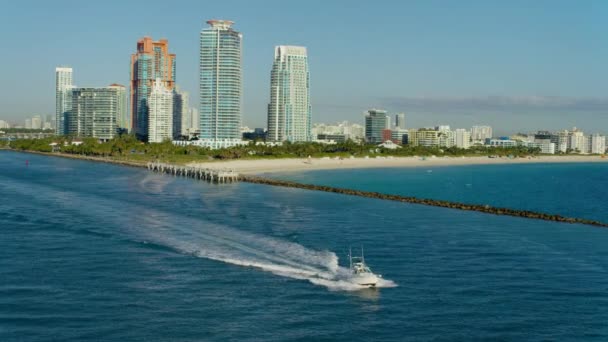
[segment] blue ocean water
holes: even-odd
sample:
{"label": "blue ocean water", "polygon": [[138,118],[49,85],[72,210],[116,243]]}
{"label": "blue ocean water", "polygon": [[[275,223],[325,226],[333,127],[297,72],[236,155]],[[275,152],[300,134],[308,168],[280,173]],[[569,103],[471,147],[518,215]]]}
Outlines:
{"label": "blue ocean water", "polygon": [[451,166],[437,166],[406,168],[364,169],[312,171],[297,173],[285,173],[271,176],[301,182],[350,188],[369,191],[469,203],[538,211],[568,216],[599,220],[608,222],[608,163],[534,163],[530,164]]}
{"label": "blue ocean water", "polygon": [[[230,341],[360,341],[497,340],[518,341],[575,340],[604,341],[608,339],[608,229],[496,216],[302,190],[248,184],[212,185],[197,181],[154,174],[141,169],[0,151],[0,341]],[[342,269],[348,245],[365,245],[368,264],[387,279],[387,286],[376,290],[357,290],[330,276]],[[587,193],[572,192],[580,197],[568,200],[583,211]],[[594,174],[594,165],[579,165],[579,175]],[[429,191],[449,178],[438,177],[427,183]],[[533,179],[547,174],[531,169],[521,174]],[[392,191],[410,184],[390,178]],[[539,191],[531,181],[530,199]],[[352,177],[354,171],[344,171],[338,178]],[[547,188],[557,199],[561,189]],[[322,181],[325,173],[316,173],[313,179]]]}

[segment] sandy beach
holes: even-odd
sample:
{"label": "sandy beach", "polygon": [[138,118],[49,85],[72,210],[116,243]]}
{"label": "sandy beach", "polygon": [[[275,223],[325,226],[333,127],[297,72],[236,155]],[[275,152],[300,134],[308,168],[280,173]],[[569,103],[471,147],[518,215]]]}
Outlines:
{"label": "sandy beach", "polygon": [[340,159],[330,158],[276,159],[216,161],[207,163],[190,163],[189,166],[195,166],[213,169],[228,169],[247,174],[256,174],[276,172],[293,172],[313,170],[346,169],[403,167],[427,167],[441,166],[507,164],[536,163],[561,163],[584,162],[608,162],[608,160],[597,156],[544,156],[529,158],[491,158],[485,157],[393,157],[371,158],[352,158]]}

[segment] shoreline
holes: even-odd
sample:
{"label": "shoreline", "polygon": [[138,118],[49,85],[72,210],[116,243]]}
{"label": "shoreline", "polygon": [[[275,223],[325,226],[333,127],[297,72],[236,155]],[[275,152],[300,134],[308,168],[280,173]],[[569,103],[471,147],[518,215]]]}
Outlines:
{"label": "shoreline", "polygon": [[[301,172],[321,170],[347,170],[375,168],[411,168],[476,165],[502,165],[525,164],[558,163],[608,163],[608,158],[603,158],[598,155],[562,155],[558,156],[541,156],[525,158],[508,158],[504,157],[490,158],[486,156],[448,157],[393,157],[369,158],[309,158],[260,159],[218,160],[206,162],[191,162],[184,165],[205,168],[213,170],[232,170],[239,173],[253,175],[294,172]],[[140,162],[82,155],[51,152],[27,151],[8,149],[1,149],[7,151],[18,152],[72,159],[106,163],[139,168],[147,168],[147,162]]]}
{"label": "shoreline", "polygon": [[329,158],[273,159],[239,160],[188,163],[187,166],[204,167],[212,169],[228,169],[245,174],[259,174],[326,170],[380,168],[409,168],[477,165],[506,165],[540,163],[608,163],[608,158],[602,158],[598,156],[542,156],[526,158],[490,158],[486,156],[480,157],[407,157],[359,158],[333,159]]}

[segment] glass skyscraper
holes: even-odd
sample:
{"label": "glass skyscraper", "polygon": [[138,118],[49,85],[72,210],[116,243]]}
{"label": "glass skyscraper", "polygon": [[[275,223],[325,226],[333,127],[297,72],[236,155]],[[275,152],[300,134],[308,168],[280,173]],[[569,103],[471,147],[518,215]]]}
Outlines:
{"label": "glass skyscraper", "polygon": [[154,84],[158,78],[169,90],[173,89],[175,82],[176,62],[176,58],[175,54],[169,54],[168,42],[165,38],[158,41],[154,41],[149,37],[145,37],[137,42],[137,53],[132,55],[131,60],[131,73],[130,96],[132,129],[141,140],[147,140],[148,133],[149,113],[149,106],[148,101]]}
{"label": "glass skyscraper", "polygon": [[382,143],[384,139],[382,135],[383,131],[390,128],[390,119],[385,110],[371,109],[366,112],[365,118],[365,137],[368,142],[373,143]]}
{"label": "glass skyscraper", "polygon": [[72,68],[66,67],[56,67],[56,119],[55,126],[57,135],[62,135],[66,133],[66,118],[71,107],[71,91],[73,87],[73,72]]}
{"label": "glass skyscraper", "polygon": [[271,73],[271,81],[270,102],[268,106],[268,139],[272,141],[312,141],[311,130],[311,115],[308,61],[306,48],[297,46],[276,46],[273,67]]}
{"label": "glass skyscraper", "polygon": [[232,29],[233,21],[221,20],[211,20],[206,22],[211,26],[202,30],[200,36],[200,82],[199,86],[200,104],[200,138],[217,140],[226,139],[240,139],[242,80],[242,34]]}

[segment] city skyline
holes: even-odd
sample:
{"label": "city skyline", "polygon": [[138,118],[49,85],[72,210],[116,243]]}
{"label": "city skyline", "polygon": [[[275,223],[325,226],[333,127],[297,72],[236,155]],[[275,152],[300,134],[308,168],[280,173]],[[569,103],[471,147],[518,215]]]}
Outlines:
{"label": "city skyline", "polygon": [[[213,17],[234,20],[245,35],[243,54],[244,90],[243,125],[264,128],[269,90],[267,85],[273,47],[281,43],[308,46],[311,67],[315,72],[315,86],[311,95],[315,122],[363,121],[363,112],[369,108],[385,108],[391,112],[406,112],[409,127],[433,126],[440,123],[467,127],[477,124],[489,124],[506,133],[540,128],[553,129],[575,126],[588,130],[606,131],[608,127],[606,90],[607,71],[601,62],[608,54],[606,47],[595,42],[606,40],[605,23],[601,20],[608,8],[601,1],[577,5],[560,2],[552,5],[490,4],[471,2],[461,6],[447,5],[436,13],[429,12],[429,6],[421,3],[384,5],[396,13],[379,12],[379,8],[361,5],[344,8],[338,3],[324,4],[325,14],[315,13],[321,3],[315,2],[296,17],[288,15],[278,20],[286,23],[279,32],[262,19],[278,14],[272,8],[260,18],[251,18],[248,12],[252,5],[230,6],[182,2],[189,11],[180,11],[180,25],[148,24],[128,25],[120,30],[111,27],[92,44],[81,43],[74,47],[47,46],[49,58],[45,63],[22,63],[29,69],[6,70],[9,76],[16,71],[30,82],[27,86],[18,81],[2,93],[4,106],[0,116],[10,121],[20,121],[27,116],[52,113],[53,100],[48,73],[57,65],[69,65],[78,70],[79,85],[127,83],[128,75],[124,66],[125,53],[131,53],[132,42],[146,35],[170,40],[173,52],[180,56],[179,83],[193,95],[192,103],[197,103],[197,34],[205,20]],[[9,4],[8,9],[27,22],[39,19],[42,13],[56,13],[59,17],[72,14],[73,9],[46,5],[26,12],[23,5]],[[91,22],[87,30],[76,30],[61,24],[52,31],[74,38],[89,33],[90,27],[107,28],[98,19],[82,15],[77,22]],[[6,59],[21,58],[19,44],[10,37],[8,47],[11,51]],[[310,23],[336,19],[331,26]],[[160,17],[162,9],[151,9],[152,18]],[[407,12],[409,19],[403,22],[394,20]],[[563,20],[576,23],[564,31]],[[367,42],[364,50],[357,43],[360,38]],[[37,94],[26,102],[24,94]],[[491,16],[498,8],[501,18]],[[383,55],[372,53],[376,49],[383,49]],[[33,33],[27,30],[20,34],[26,37]],[[385,36],[370,40],[382,31]],[[422,25],[425,20],[431,25]]]}

